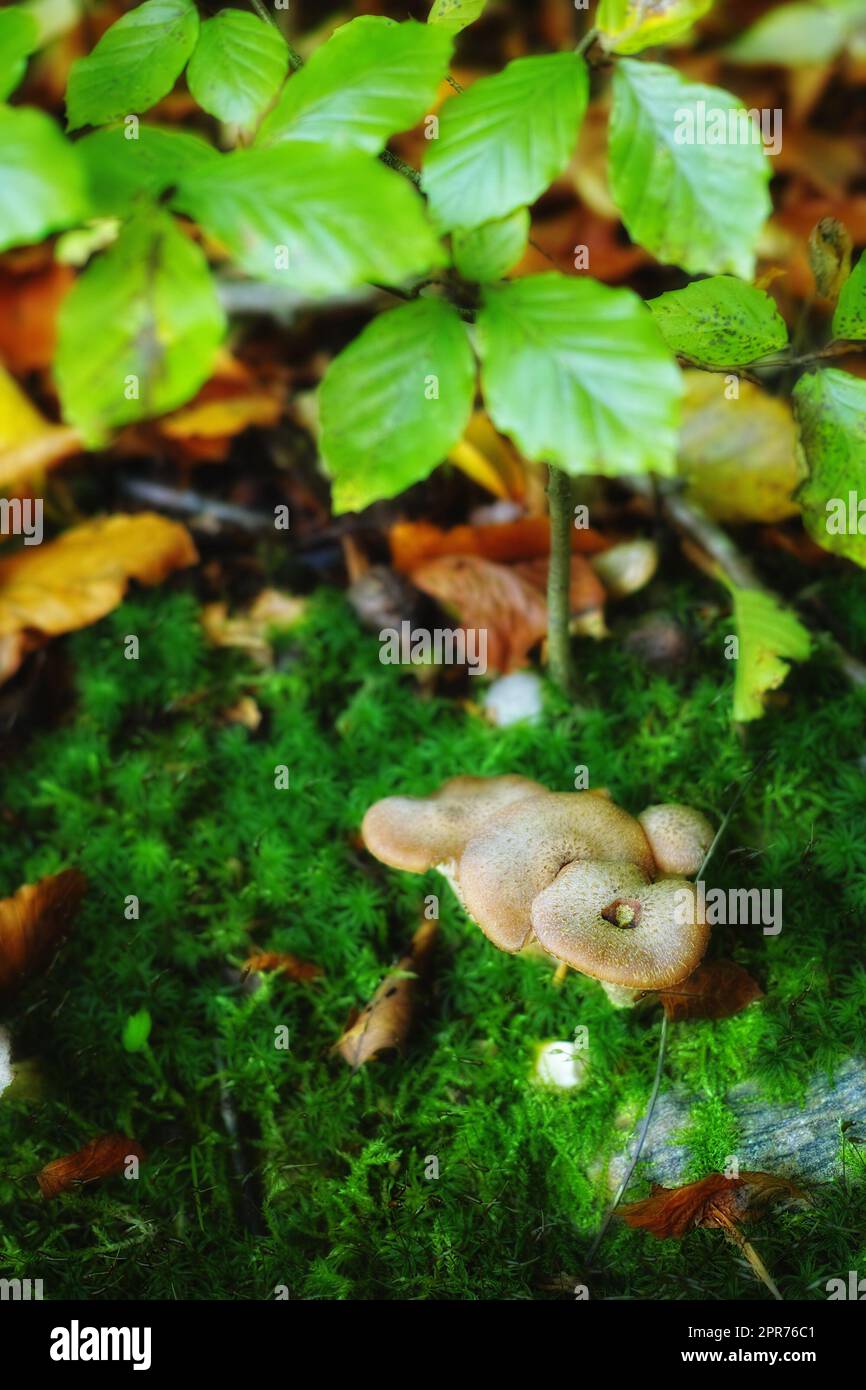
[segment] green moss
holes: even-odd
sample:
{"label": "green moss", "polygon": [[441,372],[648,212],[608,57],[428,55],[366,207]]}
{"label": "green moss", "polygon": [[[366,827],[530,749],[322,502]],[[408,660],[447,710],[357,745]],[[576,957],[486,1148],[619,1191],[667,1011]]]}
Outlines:
{"label": "green moss", "polygon": [[[1,1103],[0,1273],[44,1278],[46,1297],[271,1298],[276,1284],[303,1298],[553,1298],[587,1277],[582,1264],[606,1198],[600,1174],[625,1137],[615,1119],[641,1111],[653,1082],[659,1019],[611,1009],[597,985],[573,975],[557,990],[543,961],[501,955],[468,923],[440,879],[396,874],[371,861],[354,838],[366,806],[387,792],[428,790],[455,773],[520,772],[567,791],[578,763],[632,812],[657,799],[687,800],[719,819],[759,754],[769,754],[735,814],[711,873],[712,885],[784,888],[784,930],[775,938],[743,926],[717,929],[713,953],[735,956],[762,981],[767,998],[729,1021],[672,1027],[665,1082],[696,1096],[688,1137],[694,1177],[719,1166],[737,1142],[724,1094],[750,1077],[774,1100],[801,1096],[809,1076],[866,1047],[866,981],[861,940],[866,891],[864,699],[822,663],[791,673],[786,700],[742,738],[730,725],[730,683],[717,634],[706,630],[699,660],[678,677],[651,677],[614,642],[582,648],[580,703],[570,707],[551,693],[543,723],[495,731],[453,700],[419,698],[412,676],[378,663],[376,640],[360,632],[339,593],[321,593],[266,674],[202,643],[193,597],[168,589],[127,603],[102,624],[69,640],[77,698],[66,720],[22,746],[3,780],[0,894],[73,862],[88,874],[90,888],[76,931],[48,974],[25,991],[9,1017],[18,1055],[39,1060],[42,1095]],[[662,1243],[615,1225],[588,1280],[593,1297],[762,1297],[762,1292],[714,1232]],[[404,1057],[377,1061],[354,1076],[328,1051],[347,1017],[370,993],[417,923],[426,893],[440,895],[442,931],[432,991]],[[859,1151],[851,1144],[847,1183],[828,1186],[816,1208],[786,1213],[754,1233],[786,1297],[822,1297],[825,1279],[863,1263],[866,1202]],[[134,1135],[150,1154],[137,1183],[119,1179],[43,1204],[32,1176],[47,1160],[115,1127]],[[550,1094],[528,1081],[536,1042],[570,1036],[579,1023],[589,1028],[590,1083],[578,1093]],[[240,987],[235,973],[253,945],[317,960],[326,976],[304,987],[271,975],[254,994]],[[853,651],[866,646],[866,620],[855,575],[833,595]],[[219,713],[248,691],[265,715],[257,735],[223,721]],[[154,1020],[147,1048],[130,1054],[121,1042],[126,1018],[146,1007]],[[695,595],[683,588],[669,599],[697,623]],[[124,660],[123,637],[140,636],[140,661]],[[276,766],[290,768],[290,790],[275,789]],[[130,894],[140,897],[140,919],[123,916]],[[290,1029],[289,1051],[273,1046],[280,1026]],[[439,1179],[424,1177],[429,1156],[439,1158]]]}

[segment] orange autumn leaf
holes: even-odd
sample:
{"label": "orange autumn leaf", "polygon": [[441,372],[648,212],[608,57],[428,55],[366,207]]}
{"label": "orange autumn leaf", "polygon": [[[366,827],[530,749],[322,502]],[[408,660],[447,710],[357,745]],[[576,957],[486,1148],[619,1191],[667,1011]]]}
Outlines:
{"label": "orange autumn leaf", "polygon": [[243,974],[279,972],[296,982],[303,983],[322,976],[324,972],[320,966],[314,963],[305,961],[292,953],[286,952],[257,952],[251,954],[244,963]]}
{"label": "orange autumn leaf", "polygon": [[10,370],[18,374],[44,369],[52,363],[56,341],[56,327],[58,311],[75,278],[72,268],[51,262],[29,273],[11,273],[7,268],[0,269],[0,358]]}
{"label": "orange autumn leaf", "polygon": [[716,960],[700,964],[692,975],[673,990],[660,992],[658,997],[669,1020],[678,1021],[689,1019],[722,1019],[732,1016],[763,995],[761,988],[743,967],[730,960]]}
{"label": "orange autumn leaf", "polygon": [[528,664],[530,650],[545,637],[547,628],[547,603],[541,591],[512,569],[475,556],[442,556],[416,570],[412,574],[413,583],[425,593],[436,599],[447,613],[454,616],[462,627],[486,632],[487,670],[507,674]]}
{"label": "orange autumn leaf", "polygon": [[0,901],[0,995],[8,997],[30,977],[46,966],[71,927],[80,906],[86,886],[86,878],[76,869],[67,869],[56,875],[47,876],[34,884],[23,885],[13,896]]}
{"label": "orange autumn leaf", "polygon": [[[532,560],[548,556],[550,547],[549,518],[532,516],[506,523],[475,526],[461,524],[447,531],[425,521],[396,523],[391,529],[388,537],[394,569],[407,574],[426,563],[444,556],[459,555],[472,555],[501,563]],[[609,547],[610,542],[600,533],[589,528],[571,528],[572,551],[588,554],[600,553]]]}
{"label": "orange autumn leaf", "polygon": [[424,922],[414,934],[409,952],[400,959],[395,968],[386,975],[371,999],[342,1035],[331,1051],[337,1051],[354,1070],[376,1057],[382,1051],[402,1048],[411,1028],[420,990],[420,982],[428,974],[439,925],[434,919]]}
{"label": "orange autumn leaf", "polygon": [[620,1215],[630,1227],[643,1229],[658,1239],[681,1238],[691,1230],[700,1227],[721,1227],[730,1233],[730,1227],[752,1219],[773,1202],[784,1199],[805,1200],[806,1194],[788,1179],[757,1171],[744,1171],[736,1178],[729,1178],[720,1173],[712,1173],[695,1182],[673,1189],[656,1186],[649,1198],[627,1204],[620,1208]]}
{"label": "orange autumn leaf", "polygon": [[134,1158],[140,1163],[145,1160],[144,1149],[135,1141],[120,1133],[110,1133],[93,1138],[79,1150],[48,1163],[36,1176],[43,1198],[50,1199],[63,1192],[94,1181],[114,1176],[123,1172],[130,1158]]}
{"label": "orange autumn leaf", "polygon": [[134,515],[119,515],[88,522],[67,531],[56,540],[36,547],[22,547],[5,559],[0,559],[0,646],[12,647],[5,667],[0,668],[0,681],[12,673],[26,652],[47,637],[79,629],[103,617],[120,603],[131,578],[149,586],[160,583],[174,570],[194,564],[199,557],[186,527],[150,512]]}

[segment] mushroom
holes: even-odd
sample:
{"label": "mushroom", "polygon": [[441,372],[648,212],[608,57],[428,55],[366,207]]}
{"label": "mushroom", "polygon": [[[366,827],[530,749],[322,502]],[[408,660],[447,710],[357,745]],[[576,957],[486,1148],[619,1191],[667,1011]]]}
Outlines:
{"label": "mushroom", "polygon": [[634,1004],[638,995],[672,986],[687,978],[699,964],[708,943],[709,929],[697,911],[695,887],[684,876],[698,872],[714,831],[702,813],[677,804],[651,806],[636,819],[613,802],[607,792],[554,793],[519,775],[485,779],[468,776],[452,779],[427,798],[391,797],[372,806],[364,818],[362,834],[369,851],[391,866],[419,873],[435,867],[449,879],[468,915],[500,949],[513,953],[532,947],[559,961],[560,972],[570,967],[600,981],[614,1004]]}
{"label": "mushroom", "polygon": [[534,898],[552,882],[562,867],[574,860],[605,861],[627,861],[641,867],[648,876],[655,867],[646,837],[636,820],[608,799],[589,793],[549,793],[513,805],[494,817],[468,842],[458,865],[459,886],[466,910],[499,949],[515,953],[526,944],[532,930],[531,909]]}
{"label": "mushroom", "polygon": [[707,818],[698,810],[682,804],[670,803],[649,806],[638,817],[651,848],[658,871],[663,874],[693,876],[698,873],[714,838],[714,828]]}
{"label": "mushroom", "polygon": [[361,831],[366,846],[375,857],[391,867],[422,874],[434,866],[446,865],[459,858],[470,836],[482,828],[490,817],[515,802],[539,794],[549,794],[543,786],[518,774],[489,778],[462,775],[451,779],[426,798],[395,796],[378,801],[366,812]]}
{"label": "mushroom", "polygon": [[709,929],[697,909],[694,885],[682,878],[667,878],[651,883],[634,864],[611,864],[580,861],[567,865],[546,889],[536,896],[532,905],[532,923],[537,939],[549,954],[584,974],[608,984],[639,991],[666,989],[687,978],[701,961],[709,941]]}

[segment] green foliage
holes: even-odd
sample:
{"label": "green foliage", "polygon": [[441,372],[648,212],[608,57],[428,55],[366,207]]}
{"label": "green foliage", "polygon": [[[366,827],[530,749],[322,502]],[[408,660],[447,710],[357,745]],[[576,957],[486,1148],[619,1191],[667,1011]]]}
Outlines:
{"label": "green foliage", "polygon": [[225,246],[244,270],[253,277],[290,286],[297,292],[318,296],[350,289],[371,280],[397,284],[444,263],[445,255],[424,214],[423,204],[411,184],[362,152],[305,142],[288,142],[273,147],[243,150],[181,174],[172,206],[192,217]]}
{"label": "green foliage", "polygon": [[41,112],[30,108],[0,107],[0,250],[39,241],[51,232],[73,225],[85,217],[88,210],[83,172],[76,153],[52,120]]}
{"label": "green foliage", "polygon": [[788,672],[790,660],[805,661],[810,654],[811,640],[808,632],[794,615],[783,608],[774,596],[761,590],[740,588],[731,584],[729,588],[733,596],[735,621],[739,643],[735,671],[733,717],[735,721],[744,722],[760,718],[764,712],[764,695],[782,684]]}
{"label": "green foliage", "polygon": [[839,339],[866,340],[866,253],[860,259],[841,289],[832,324],[833,336]]}
{"label": "green foliage", "polygon": [[123,16],[107,30],[91,53],[72,64],[67,90],[68,128],[106,124],[130,114],[146,111],[170,92],[195,47],[199,33],[199,15],[191,0],[147,0]]}
{"label": "green foliage", "polygon": [[633,54],[651,46],[669,42],[686,34],[697,20],[710,10],[714,0],[657,0],[600,0],[595,21],[604,47],[618,54]]}
{"label": "green foliage", "polygon": [[466,330],[455,309],[440,300],[424,298],[377,317],[332,363],[321,386],[322,456],[334,481],[333,504],[336,511],[359,510],[377,498],[391,496],[425,477],[456,443],[468,423],[475,390],[475,363]]}
{"label": "green foliage", "polygon": [[499,74],[478,80],[470,89],[448,101],[442,109],[438,139],[431,140],[422,171],[422,185],[429,199],[434,218],[442,229],[475,227],[532,203],[565,167],[572,154],[588,100],[588,74],[583,58],[571,52],[521,58],[509,63]]}
{"label": "green foliage", "polygon": [[83,164],[88,183],[92,209],[103,216],[129,216],[137,202],[156,199],[186,171],[220,159],[217,151],[200,137],[178,130],[141,123],[135,139],[128,138],[125,126],[118,125],[94,132],[77,141],[75,149]]}
{"label": "green foliage", "polygon": [[[764,986],[767,997],[731,1020],[671,1026],[663,1087],[695,1098],[687,1135],[694,1178],[736,1149],[726,1096],[742,1080],[754,1080],[760,1097],[796,1101],[808,1078],[866,1050],[866,994],[861,925],[866,906],[866,783],[859,768],[866,699],[823,662],[790,673],[791,703],[738,736],[720,692],[718,643],[704,616],[714,590],[693,577],[665,600],[692,627],[701,656],[678,674],[652,676],[615,641],[586,645],[579,707],[549,694],[543,722],[500,730],[468,715],[451,697],[419,700],[411,676],[379,662],[376,637],[361,633],[341,594],[321,591],[272,672],[256,672],[235,654],[204,649],[194,598],[171,588],[139,597],[65,644],[75,690],[68,716],[19,745],[4,767],[0,894],[65,864],[79,863],[90,879],[81,916],[63,952],[5,1016],[18,1059],[34,1059],[44,1079],[40,1098],[0,1101],[0,1277],[31,1276],[38,1250],[50,1299],[269,1299],[281,1283],[297,1298],[528,1300],[568,1298],[609,1197],[604,1171],[648,1099],[655,1067],[659,1016],[612,1010],[598,985],[574,974],[556,991],[546,962],[499,953],[465,917],[437,875],[418,878],[379,867],[353,842],[366,806],[386,793],[423,793],[456,773],[520,773],[569,791],[576,754],[630,811],[665,798],[697,804],[718,821],[755,756],[770,753],[739,804],[712,867],[712,887],[786,885],[785,929],[774,939],[746,927],[716,927],[711,952],[738,959]],[[827,1274],[865,1266],[866,1197],[862,1155],[847,1145],[848,1181],[822,1185],[813,1206],[760,1224],[753,1236],[787,1299],[823,1299]],[[592,1280],[592,1298],[764,1298],[722,1239],[657,1242],[615,1223],[601,1247]],[[354,1076],[329,1050],[351,1007],[361,1007],[414,930],[425,893],[440,895],[441,937],[431,989],[403,1058],[386,1057]],[[138,1182],[111,1180],[46,1204],[32,1176],[46,1161],[114,1128],[132,1134],[149,1154]],[[571,1037],[577,1023],[589,1028],[588,1081],[583,1090],[550,1094],[528,1080],[537,1041]],[[292,951],[323,966],[326,975],[310,987],[266,975],[254,992],[231,982],[251,949]],[[866,621],[857,574],[819,580],[853,653],[866,655]],[[259,733],[221,724],[218,714],[247,691],[264,711]],[[144,1002],[155,1022],[146,1052],[126,1053],[122,1027]],[[250,1232],[233,1164],[242,1162],[260,1227]],[[142,660],[123,660],[123,634],[142,633]],[[223,1096],[235,1107],[243,1148],[225,1130]],[[274,791],[274,764],[291,765],[292,791]],[[125,893],[140,894],[141,921],[123,918]],[[289,1026],[291,1051],[274,1050],[274,1027]],[[424,1180],[425,1157],[439,1155],[440,1179]]]}
{"label": "green foliage", "polygon": [[150,1035],[152,1023],[151,1016],[147,1009],[141,1009],[127,1018],[122,1030],[122,1043],[125,1051],[132,1053],[141,1051],[147,1044]]}
{"label": "green foliage", "polygon": [[452,236],[452,254],[455,266],[463,277],[472,281],[487,282],[499,279],[520,260],[526,249],[530,227],[529,209],[519,208],[512,214],[470,229],[456,229]]}
{"label": "green foliage", "polygon": [[146,209],[129,221],[107,254],[94,259],[75,284],[61,309],[55,371],[66,419],[80,428],[89,444],[99,443],[110,428],[171,410],[186,401],[211,374],[215,355],[224,335],[225,321],[203,254],[163,210]]}
{"label": "green foliage", "polygon": [[29,56],[38,44],[38,28],[33,16],[21,7],[13,5],[0,10],[0,100],[5,100],[15,89],[23,78]]}
{"label": "green foliage", "polygon": [[[609,136],[609,166],[611,190],[630,236],[662,261],[676,263],[693,274],[730,272],[748,280],[753,276],[756,242],[772,206],[767,188],[771,170],[757,132],[736,97],[720,89],[687,81],[668,66],[626,59],[618,62],[613,79],[613,100]],[[725,144],[705,140],[714,118],[726,127]],[[736,139],[729,139],[728,121],[737,117]]]}
{"label": "green foliage", "polygon": [[787,66],[811,66],[830,61],[856,36],[860,38],[861,49],[866,38],[866,7],[861,0],[798,0],[794,3],[783,4],[770,9],[750,28],[730,45],[727,53],[734,61],[745,64],[781,64]]}
{"label": "green foliage", "polygon": [[794,406],[799,426],[801,446],[810,475],[796,496],[803,509],[804,523],[815,540],[825,548],[845,556],[861,566],[866,566],[866,534],[860,531],[858,513],[853,529],[848,518],[850,491],[861,497],[866,493],[866,381],[834,368],[804,375],[794,389]]}
{"label": "green foliage", "polygon": [[288,69],[288,49],[282,36],[275,26],[246,11],[227,8],[202,24],[198,41],[189,63],[187,79],[191,93],[201,108],[224,122],[231,122],[245,128],[252,127],[276,95]]}
{"label": "green foliage", "polygon": [[528,458],[550,461],[570,473],[627,474],[652,470],[670,474],[674,465],[681,377],[646,307],[630,290],[609,288],[585,277],[580,279],[549,273],[486,289],[477,328],[485,401],[494,424],[512,437]]}
{"label": "green foliage", "polygon": [[683,289],[663,294],[648,304],[665,341],[676,354],[704,367],[743,366],[788,344],[787,327],[771,297],[764,291],[729,276],[716,276],[690,284]]}
{"label": "green foliage", "polygon": [[317,49],[306,66],[290,78],[274,111],[265,120],[258,138],[258,144],[292,140],[306,140],[332,145],[347,146],[378,153],[391,135],[414,125],[433,104],[439,83],[446,74],[453,44],[448,30],[407,21],[399,24],[378,16],[360,16],[335,30],[329,41]]}
{"label": "green foliage", "polygon": [[428,24],[437,25],[448,28],[454,32],[458,32],[481,16],[486,4],[486,0],[435,0],[428,14]]}

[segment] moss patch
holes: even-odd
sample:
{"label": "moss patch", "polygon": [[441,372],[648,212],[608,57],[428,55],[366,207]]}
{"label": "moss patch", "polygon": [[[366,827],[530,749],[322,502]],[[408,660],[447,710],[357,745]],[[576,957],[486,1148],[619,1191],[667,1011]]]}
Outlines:
{"label": "moss patch", "polygon": [[[607,1197],[598,1175],[625,1137],[613,1120],[646,1104],[655,1067],[659,1017],[613,1011],[598,986],[572,974],[559,991],[545,962],[501,955],[469,925],[441,880],[396,874],[371,861],[354,840],[366,806],[388,792],[427,791],[452,774],[518,772],[568,791],[579,763],[633,813],[656,799],[686,800],[718,820],[758,755],[769,754],[738,808],[709,876],[712,886],[783,888],[785,925],[777,938],[748,927],[717,928],[711,952],[738,958],[765,986],[767,998],[730,1021],[673,1026],[665,1080],[696,1095],[689,1137],[695,1178],[717,1166],[737,1143],[723,1097],[735,1082],[755,1078],[769,1098],[800,1096],[809,1076],[866,1047],[864,699],[821,661],[791,673],[782,705],[742,737],[730,725],[730,680],[721,658],[721,628],[707,633],[700,662],[676,677],[650,676],[614,642],[584,647],[581,702],[571,708],[551,695],[541,724],[495,731],[453,700],[420,698],[413,677],[379,663],[376,639],[360,633],[340,594],[320,593],[270,673],[253,672],[240,657],[204,648],[193,596],[177,589],[137,599],[69,642],[77,699],[63,723],[30,739],[6,770],[1,797],[0,893],[74,863],[91,882],[78,927],[47,977],[32,984],[8,1017],[18,1057],[38,1060],[41,1095],[0,1102],[0,1274],[43,1278],[46,1298],[270,1298],[278,1284],[300,1298],[553,1299],[588,1281],[592,1297],[762,1298],[762,1291],[719,1237],[699,1232],[680,1246],[614,1226],[589,1277],[581,1265]],[[825,1280],[865,1265],[866,1193],[860,1149],[846,1145],[847,1180],[822,1189],[815,1208],[785,1213],[753,1234],[785,1297],[824,1297]],[[415,929],[427,893],[440,895],[442,928],[433,989],[404,1058],[375,1062],[354,1076],[328,1052],[352,1007],[362,1004]],[[44,1162],[111,1128],[131,1133],[151,1155],[137,1183],[120,1179],[44,1204],[33,1177]],[[578,1024],[588,1027],[590,1082],[580,1092],[548,1093],[528,1081],[537,1041],[570,1037]],[[324,967],[324,979],[303,987],[273,975],[251,993],[233,975],[252,947],[291,951]],[[856,651],[866,646],[855,575],[832,596]],[[256,735],[218,717],[242,693],[253,693],[265,717]],[[145,1006],[154,1020],[148,1048],[131,1054],[121,1045],[125,1019]],[[139,634],[141,660],[125,661],[122,638]],[[123,917],[129,894],[141,898],[140,920]],[[289,790],[274,788],[277,766],[289,768]],[[289,1051],[273,1046],[278,1027],[290,1029]],[[429,1155],[439,1158],[439,1179],[424,1177]]]}

